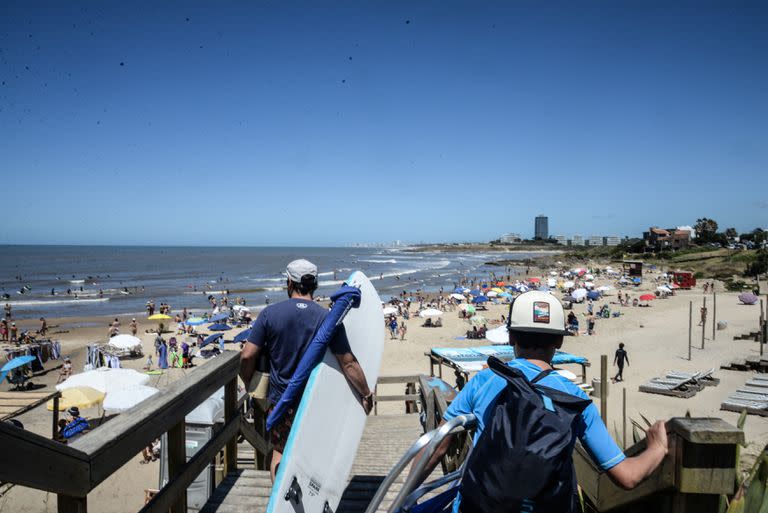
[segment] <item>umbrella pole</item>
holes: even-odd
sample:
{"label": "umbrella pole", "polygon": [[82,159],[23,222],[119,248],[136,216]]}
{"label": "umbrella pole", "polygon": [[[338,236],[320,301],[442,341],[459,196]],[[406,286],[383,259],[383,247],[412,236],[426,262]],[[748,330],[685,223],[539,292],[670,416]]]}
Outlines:
{"label": "umbrella pole", "polygon": [[52,429],[52,439],[56,440],[58,436],[59,407],[59,401],[60,393],[54,396],[53,401]]}

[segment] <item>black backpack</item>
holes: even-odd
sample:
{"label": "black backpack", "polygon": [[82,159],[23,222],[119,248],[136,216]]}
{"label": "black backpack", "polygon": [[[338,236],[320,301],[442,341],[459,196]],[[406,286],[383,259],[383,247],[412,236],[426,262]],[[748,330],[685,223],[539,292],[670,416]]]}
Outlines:
{"label": "black backpack", "polygon": [[499,395],[487,424],[467,460],[460,487],[461,496],[460,511],[466,513],[486,512],[503,513],[536,512],[569,513],[578,509],[578,502],[572,456],[573,436],[573,425],[583,411],[592,402],[536,383],[553,371],[546,369],[529,382],[523,373],[494,357],[489,357],[488,367],[507,381],[507,386]]}

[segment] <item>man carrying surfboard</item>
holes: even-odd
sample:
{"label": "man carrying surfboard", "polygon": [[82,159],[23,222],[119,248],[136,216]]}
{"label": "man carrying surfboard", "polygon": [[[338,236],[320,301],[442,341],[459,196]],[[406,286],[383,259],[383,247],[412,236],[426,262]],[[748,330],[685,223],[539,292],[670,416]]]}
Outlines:
{"label": "man carrying surfboard", "polygon": [[[252,325],[250,334],[242,350],[240,375],[246,385],[250,383],[256,369],[257,361],[265,350],[268,356],[270,369],[268,400],[270,411],[280,399],[296,369],[309,343],[329,312],[313,300],[313,293],[317,288],[317,267],[307,260],[301,259],[290,262],[286,268],[288,300],[270,305],[263,310]],[[344,375],[360,397],[364,411],[368,414],[373,406],[373,395],[369,388],[363,371],[351,350],[344,326],[339,325],[328,347],[337,359]],[[270,439],[273,446],[270,471],[273,482],[292,426],[295,410],[291,409],[270,432]]]}
{"label": "man carrying surfboard", "polygon": [[[634,488],[660,465],[667,453],[667,438],[664,422],[658,421],[647,430],[647,448],[636,456],[626,457],[610,436],[595,406],[581,389],[552,370],[551,362],[566,333],[562,303],[549,293],[533,291],[518,296],[511,306],[507,327],[517,358],[507,363],[489,358],[489,369],[481,371],[468,382],[446,411],[443,422],[464,414],[474,414],[477,419],[473,450],[466,463],[461,485],[453,505],[453,512],[505,511],[509,512],[542,511],[573,512],[578,507],[572,458],[575,440],[579,439],[597,465],[624,489]],[[442,441],[419,477],[419,483],[433,471],[448,449],[454,435],[450,435]]]}

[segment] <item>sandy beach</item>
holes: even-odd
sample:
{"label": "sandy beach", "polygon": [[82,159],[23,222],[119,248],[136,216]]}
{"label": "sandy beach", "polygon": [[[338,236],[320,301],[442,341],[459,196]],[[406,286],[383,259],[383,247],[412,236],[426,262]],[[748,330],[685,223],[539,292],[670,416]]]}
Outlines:
{"label": "sandy beach", "polygon": [[[716,332],[716,339],[712,340],[711,312],[705,332],[705,350],[700,349],[701,329],[698,325],[698,313],[704,294],[700,286],[693,290],[680,290],[668,298],[653,300],[648,308],[619,306],[615,290],[596,304],[597,309],[604,302],[608,302],[612,310],[622,312],[620,317],[596,320],[596,334],[589,336],[583,333],[586,326],[586,304],[574,304],[573,311],[579,316],[582,333],[579,337],[566,337],[563,350],[587,357],[591,363],[586,381],[599,376],[600,356],[604,354],[609,356],[609,375],[614,375],[613,356],[619,342],[624,342],[629,355],[629,364],[624,373],[625,381],[610,386],[608,409],[608,429],[620,439],[621,427],[622,388],[627,390],[627,414],[640,422],[640,413],[651,420],[681,416],[720,417],[735,425],[738,414],[719,410],[720,402],[750,377],[752,373],[720,370],[718,366],[731,360],[759,354],[758,344],[751,341],[733,340],[733,336],[755,330],[760,307],[741,305],[734,294],[717,287],[717,320],[727,321],[727,329]],[[386,339],[381,375],[429,373],[429,362],[424,353],[435,347],[465,347],[489,344],[483,340],[456,340],[471,328],[466,320],[459,318],[459,310],[444,312],[442,328],[424,328],[413,304],[405,341]],[[88,500],[93,510],[106,513],[138,510],[143,505],[145,488],[156,488],[158,483],[158,463],[141,464],[138,456],[94,490]],[[86,344],[107,341],[108,325],[113,317],[48,319],[52,338],[61,341],[63,354],[72,356],[75,373],[82,371]],[[706,388],[689,400],[642,393],[637,390],[641,383],[669,371],[699,371],[715,367],[715,376],[721,380],[719,386]],[[56,499],[53,495],[16,486],[0,498],[0,511],[36,512],[56,511]],[[750,416],[746,423],[747,455],[755,455],[768,441],[768,423],[762,417]],[[49,437],[51,414],[43,406],[17,418],[30,430]],[[160,388],[194,370],[170,369],[158,376],[152,376],[149,385]],[[145,354],[152,354],[154,334],[144,332],[156,327],[156,323],[137,317]],[[501,316],[507,314],[508,305],[488,303],[487,311],[481,313],[489,320],[488,329],[500,325]],[[655,290],[660,272],[645,275],[643,286],[631,289],[632,297]],[[688,361],[688,308],[692,300],[694,311],[692,360]],[[34,383],[47,385],[44,390],[52,390],[58,376],[58,369],[34,378]],[[401,403],[380,403],[378,413],[398,413],[404,411]],[[146,358],[122,360],[122,366],[139,370],[145,365]],[[37,329],[39,320],[16,320],[21,329]],[[387,385],[379,388],[380,394],[396,394],[398,385]],[[547,269],[530,268],[530,276],[546,276]],[[86,417],[93,418],[99,415],[97,407],[82,411]],[[130,317],[120,317],[122,332],[126,332]],[[444,372],[445,379],[453,384],[452,372]],[[598,279],[595,284],[600,285],[612,282]],[[710,292],[707,296],[710,305],[713,297]],[[631,444],[631,427],[627,435]],[[204,359],[195,362],[204,365]]]}

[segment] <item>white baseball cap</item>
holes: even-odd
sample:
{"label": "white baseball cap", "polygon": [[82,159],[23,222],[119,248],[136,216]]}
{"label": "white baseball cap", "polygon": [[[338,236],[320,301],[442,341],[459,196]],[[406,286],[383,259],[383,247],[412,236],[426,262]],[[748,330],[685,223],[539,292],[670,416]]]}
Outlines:
{"label": "white baseball cap", "polygon": [[318,273],[316,265],[304,259],[299,259],[291,262],[287,265],[286,272],[289,279],[294,282],[300,283],[303,276],[310,275],[317,279]]}
{"label": "white baseball cap", "polygon": [[565,335],[567,332],[565,328],[565,317],[563,307],[559,300],[549,293],[540,291],[529,291],[515,298],[511,306],[508,324],[508,331],[516,332],[540,333],[558,335]]}

